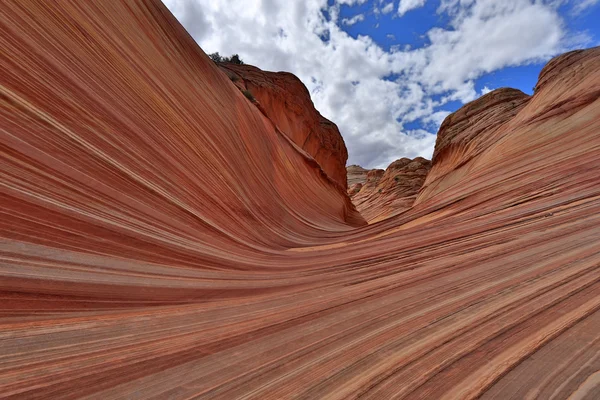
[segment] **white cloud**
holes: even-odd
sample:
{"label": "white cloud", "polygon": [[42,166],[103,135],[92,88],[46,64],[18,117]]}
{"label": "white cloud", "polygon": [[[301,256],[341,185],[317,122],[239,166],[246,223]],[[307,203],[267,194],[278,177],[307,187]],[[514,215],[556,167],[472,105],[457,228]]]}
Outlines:
{"label": "white cloud", "polygon": [[350,6],[359,4],[363,4],[368,0],[336,0],[336,3],[350,5]]}
{"label": "white cloud", "polygon": [[427,34],[432,44],[421,51],[426,53],[429,61],[424,69],[422,78],[427,84],[427,89],[434,93],[440,93],[450,90],[462,91],[461,101],[471,101],[477,94],[465,86],[481,75],[511,65],[518,65],[547,59],[561,50],[565,32],[562,21],[556,10],[539,2],[531,2],[527,0],[480,0],[476,2],[468,1],[463,5],[456,0],[448,11],[455,16],[452,22],[453,29],[434,28]]}
{"label": "white cloud", "polygon": [[422,119],[427,124],[432,125],[437,129],[441,125],[443,121],[450,113],[449,111],[438,111]]}
{"label": "white cloud", "polygon": [[342,19],[342,24],[350,26],[356,24],[356,23],[364,20],[365,18],[363,14],[359,14],[351,18],[346,18]]}
{"label": "white cloud", "polygon": [[481,90],[481,95],[484,95],[491,92],[493,89],[488,88],[488,86],[484,86]]}
{"label": "white cloud", "polygon": [[575,15],[581,14],[582,12],[591,7],[599,3],[600,1],[600,0],[575,0],[571,12]]}
{"label": "white cloud", "polygon": [[402,16],[407,12],[414,9],[418,8],[423,7],[426,1],[427,0],[400,0],[399,6],[398,9],[398,13],[401,17]]}
{"label": "white cloud", "polygon": [[305,83],[318,110],[337,124],[349,150],[349,163],[371,167],[385,167],[396,158],[418,156],[431,157],[436,135],[412,128],[409,124],[418,121],[433,134],[447,113],[443,105],[453,100],[470,101],[481,95],[475,89],[474,81],[481,75],[506,67],[544,60],[566,48],[566,29],[557,12],[555,0],[443,0],[437,11],[449,15],[451,22],[449,26],[434,28],[427,33],[428,43],[423,47],[412,47],[407,43],[399,43],[387,52],[368,36],[351,37],[342,29],[343,23],[340,19],[340,4],[361,4],[365,0],[338,0],[331,5],[327,0],[165,0],[166,4],[207,53],[218,51],[225,56],[238,52],[244,61],[265,70],[293,72]]}
{"label": "white cloud", "polygon": [[394,7],[394,3],[393,2],[386,4],[381,10],[381,11],[383,14],[387,14],[393,11]]}

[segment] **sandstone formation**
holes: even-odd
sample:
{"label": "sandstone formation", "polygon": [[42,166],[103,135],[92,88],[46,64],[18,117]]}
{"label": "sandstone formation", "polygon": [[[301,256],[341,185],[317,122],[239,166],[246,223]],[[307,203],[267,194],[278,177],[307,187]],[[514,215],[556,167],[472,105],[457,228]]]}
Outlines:
{"label": "sandstone formation", "polygon": [[348,191],[348,195],[352,198],[362,189],[363,185],[362,183],[356,183],[349,187]]}
{"label": "sandstone formation", "polygon": [[358,165],[351,165],[346,168],[347,174],[347,180],[349,188],[356,184],[365,184],[369,170],[363,168]]}
{"label": "sandstone formation", "polygon": [[[461,167],[474,157],[494,144],[503,134],[502,127],[519,113],[529,100],[529,96],[519,90],[507,88],[503,88],[492,91],[446,117],[438,132],[435,149],[432,160],[433,167],[424,185],[424,193],[420,196],[420,200],[431,196],[441,189],[437,186],[442,182],[452,182],[452,177],[460,174]],[[443,177],[447,179],[439,179]]]}
{"label": "sandstone formation", "polygon": [[322,116],[314,107],[307,89],[301,81],[293,74],[286,72],[271,72],[263,71],[254,66],[229,63],[219,63],[219,66],[236,85],[255,99],[257,105],[271,121],[297,145],[310,154],[330,177],[346,190],[347,186],[346,171],[345,166],[348,156],[344,141],[336,125]]}
{"label": "sandstone formation", "polygon": [[373,170],[368,170],[366,174],[366,177],[362,185],[362,188],[369,191],[374,190],[377,186],[380,180],[383,176],[385,172],[385,170],[381,169],[371,169]]}
{"label": "sandstone formation", "polygon": [[352,199],[357,209],[369,223],[380,221],[408,210],[413,204],[419,191],[423,185],[425,179],[431,168],[431,161],[418,157],[413,160],[406,158],[399,159],[390,164],[386,170],[372,170],[367,173],[367,182],[360,189],[348,193]]}
{"label": "sandstone formation", "polygon": [[1,3],[0,236],[0,395],[16,399],[132,398],[147,399],[322,399],[450,399],[597,398],[600,342],[600,48],[562,55],[545,66],[533,97],[499,91],[463,108],[445,122],[427,181],[414,206],[399,215],[368,226],[356,212],[342,186],[334,183],[316,161],[250,102],[200,49],[159,0],[87,2],[67,1]]}

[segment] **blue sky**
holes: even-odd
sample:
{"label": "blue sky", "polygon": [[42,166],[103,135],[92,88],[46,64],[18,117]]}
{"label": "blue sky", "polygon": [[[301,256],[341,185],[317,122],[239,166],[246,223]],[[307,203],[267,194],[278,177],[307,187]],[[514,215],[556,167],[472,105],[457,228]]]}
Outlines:
{"label": "blue sky", "polygon": [[265,70],[293,72],[305,83],[318,110],[338,125],[349,152],[349,164],[383,168],[399,157],[432,156],[438,126],[449,113],[489,91],[502,87],[513,87],[530,94],[542,67],[552,57],[569,50],[600,45],[600,0],[163,0],[206,53],[217,51],[225,55],[239,53],[244,61]]}
{"label": "blue sky", "polygon": [[[383,48],[389,51],[395,46],[409,46],[416,48],[428,45],[427,32],[434,27],[443,26],[448,26],[450,19],[447,14],[436,13],[442,1],[426,1],[423,6],[408,11],[400,17],[395,6],[393,12],[382,13],[381,1],[367,1],[362,4],[358,3],[351,5],[343,4],[340,8],[340,18],[350,20],[361,14],[364,18],[350,25],[342,23],[342,29],[354,38],[363,35],[369,36]],[[507,67],[484,75],[475,81],[475,88],[479,93],[485,87],[492,89],[503,87],[509,87],[516,88],[528,94],[532,94],[532,89],[537,81],[538,75],[546,61],[515,67]],[[577,9],[578,4],[582,5],[585,1],[565,2],[557,8],[558,12],[563,18],[568,30],[574,33],[587,34],[591,40],[586,45],[593,46],[600,45],[600,2],[589,2],[588,6],[581,10]],[[446,105],[444,109],[454,111],[462,106],[462,102],[456,101]],[[391,3],[396,5],[397,1],[385,1],[384,6]]]}

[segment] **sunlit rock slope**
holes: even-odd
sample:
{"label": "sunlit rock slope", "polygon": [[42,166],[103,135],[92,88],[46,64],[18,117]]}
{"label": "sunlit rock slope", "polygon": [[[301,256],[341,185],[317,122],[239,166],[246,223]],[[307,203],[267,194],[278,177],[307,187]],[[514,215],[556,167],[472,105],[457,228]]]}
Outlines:
{"label": "sunlit rock slope", "polygon": [[344,189],[333,181],[314,160],[273,124],[202,51],[159,1],[33,2],[1,2],[0,238],[0,397],[20,399],[125,398],[153,399],[280,399],[293,398],[448,399],[597,398],[600,343],[600,49],[563,54],[546,65],[532,98],[513,92],[495,92],[453,114],[443,125],[431,170],[414,206],[397,216],[369,225],[356,213]]}

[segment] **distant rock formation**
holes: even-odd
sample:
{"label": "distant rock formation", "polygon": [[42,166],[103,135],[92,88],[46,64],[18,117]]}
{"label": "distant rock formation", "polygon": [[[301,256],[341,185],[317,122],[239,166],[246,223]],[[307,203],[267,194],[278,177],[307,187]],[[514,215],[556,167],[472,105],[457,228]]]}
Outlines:
{"label": "distant rock formation", "polygon": [[297,145],[313,157],[329,177],[342,186],[346,191],[347,183],[345,166],[348,156],[346,146],[336,125],[324,117],[316,110],[305,85],[293,74],[286,72],[268,72],[247,64],[219,63],[217,64],[241,90],[256,100],[257,105],[270,120]]}
{"label": "distant rock formation", "polygon": [[369,170],[362,167],[358,165],[351,165],[346,168],[347,172],[347,180],[349,189],[356,184],[365,184]]}
{"label": "distant rock formation", "polygon": [[368,171],[358,166],[352,166],[348,167],[349,184],[351,174],[354,180],[358,180],[357,176],[361,176],[356,171],[366,171],[364,184],[356,183],[350,188],[348,193],[362,216],[369,222],[376,222],[401,213],[409,209],[413,204],[419,191],[420,190],[431,167],[431,161],[418,157],[414,159],[404,158],[395,161],[388,166],[386,170],[376,169]]}

